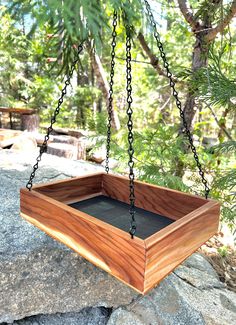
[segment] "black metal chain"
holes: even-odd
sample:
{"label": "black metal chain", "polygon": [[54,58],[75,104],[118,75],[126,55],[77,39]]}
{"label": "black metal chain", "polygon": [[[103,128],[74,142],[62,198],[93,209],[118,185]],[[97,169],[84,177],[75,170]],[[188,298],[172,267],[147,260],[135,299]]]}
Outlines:
{"label": "black metal chain", "polygon": [[131,105],[133,101],[132,96],[132,75],[131,58],[132,60],[131,53],[131,32],[132,28],[129,24],[126,27],[126,77],[127,85],[126,83],[127,97],[127,112],[128,120],[127,124],[128,130],[128,138],[129,146],[128,150],[129,158],[128,164],[129,168],[129,177],[130,197],[129,195],[130,203],[130,210],[129,210],[131,218],[130,224],[130,228],[129,232],[133,240],[134,234],[135,236],[137,225],[136,227],[135,214],[135,203],[134,180],[134,166],[133,153],[134,155],[133,143],[134,139],[133,134],[133,124],[132,117],[133,111]]}
{"label": "black metal chain", "polygon": [[192,136],[187,123],[182,105],[180,100],[179,99],[178,93],[175,87],[175,83],[173,79],[173,75],[170,70],[168,61],[167,60],[163,45],[161,41],[160,35],[157,30],[157,25],[154,18],[150,5],[147,0],[144,0],[146,7],[147,13],[150,20],[150,22],[154,30],[154,36],[156,40],[164,65],[164,66],[166,70],[166,74],[170,82],[170,87],[171,87],[173,91],[173,95],[176,101],[176,105],[179,110],[183,125],[185,134],[186,134],[190,145],[190,147],[197,165],[205,191],[205,196],[207,200],[210,190],[210,189],[200,162],[199,159],[196,148],[194,145]]}
{"label": "black metal chain", "polygon": [[36,162],[34,166],[33,165],[33,170],[30,176],[28,183],[26,184],[26,188],[30,191],[32,188],[33,184],[33,180],[35,176],[36,172],[39,167],[39,163],[41,160],[43,153],[47,151],[47,145],[49,138],[49,137],[53,130],[53,125],[56,121],[56,116],[60,113],[60,109],[63,102],[64,96],[65,96],[67,92],[67,88],[70,84],[71,79],[76,66],[79,60],[79,56],[83,49],[83,41],[78,47],[76,57],[71,65],[71,67],[69,71],[67,79],[66,79],[64,88],[62,89],[60,98],[59,98],[57,106],[51,118],[51,123],[47,130],[43,143],[40,149],[38,157],[36,158]]}
{"label": "black metal chain", "polygon": [[110,78],[109,86],[108,110],[108,114],[107,133],[107,137],[106,156],[105,169],[106,173],[109,173],[109,160],[110,150],[111,134],[111,130],[113,103],[113,92],[114,76],[115,60],[115,56],[116,40],[117,34],[116,30],[117,24],[117,13],[118,12],[114,11],[113,16],[113,26],[112,37],[111,48],[112,46],[111,55]]}

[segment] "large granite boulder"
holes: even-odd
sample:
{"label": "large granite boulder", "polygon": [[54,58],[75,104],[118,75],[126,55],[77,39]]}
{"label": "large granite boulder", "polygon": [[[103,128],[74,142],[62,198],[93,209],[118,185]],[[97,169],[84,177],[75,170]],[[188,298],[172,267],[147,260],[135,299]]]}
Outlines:
{"label": "large granite boulder", "polygon": [[[142,325],[176,325],[180,324],[193,325],[209,324],[224,325],[235,324],[236,310],[236,294],[227,290],[208,261],[201,254],[194,254],[148,294],[143,297],[103,271],[94,266],[63,245],[55,241],[39,230],[19,217],[19,188],[25,186],[35,157],[30,158],[15,152],[0,150],[0,221],[1,225],[0,242],[0,323],[4,323],[24,325],[59,325],[63,324],[96,325]],[[41,167],[37,174],[37,181],[48,182],[46,181],[84,174],[102,169],[92,164],[76,161],[71,161],[45,154]]]}

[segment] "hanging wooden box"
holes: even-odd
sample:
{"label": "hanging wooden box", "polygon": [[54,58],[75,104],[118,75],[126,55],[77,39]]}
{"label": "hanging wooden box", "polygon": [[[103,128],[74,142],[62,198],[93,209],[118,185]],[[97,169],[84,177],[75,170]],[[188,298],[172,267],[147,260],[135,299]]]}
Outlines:
{"label": "hanging wooden box", "polygon": [[129,226],[129,180],[123,177],[102,173],[80,177],[34,186],[33,190],[21,189],[21,216],[54,238],[62,242],[88,260],[98,266],[144,295],[177,266],[217,232],[218,228],[220,209],[220,205],[215,201],[152,185],[137,181],[135,183],[135,189],[138,225],[136,236],[132,240],[128,234]]}

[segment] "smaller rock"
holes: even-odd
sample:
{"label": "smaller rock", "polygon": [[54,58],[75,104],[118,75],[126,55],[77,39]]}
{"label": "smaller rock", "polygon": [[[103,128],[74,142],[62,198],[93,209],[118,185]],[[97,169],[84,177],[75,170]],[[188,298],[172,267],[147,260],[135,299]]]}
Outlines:
{"label": "smaller rock", "polygon": [[226,294],[222,293],[220,293],[220,299],[222,306],[228,310],[233,312],[236,313],[236,300],[233,302]]}
{"label": "smaller rock", "polygon": [[78,139],[74,137],[65,135],[54,135],[53,138],[53,142],[58,143],[64,143],[73,145],[77,145]]}
{"label": "smaller rock", "polygon": [[198,269],[191,268],[184,266],[179,266],[174,272],[178,277],[195,287],[202,290],[206,289],[219,288],[225,288],[226,286],[225,284],[219,281],[216,277],[206,273],[206,272],[198,270]]}
{"label": "smaller rock", "polygon": [[138,319],[138,317],[133,313],[129,311],[124,308],[119,308],[113,312],[107,324],[108,325],[144,325],[144,323]]}
{"label": "smaller rock", "polygon": [[83,130],[69,130],[68,133],[68,135],[74,137],[79,138],[87,136],[87,133],[89,133]]}
{"label": "smaller rock", "polygon": [[42,315],[32,316],[18,321],[14,321],[11,325],[69,325],[106,325],[107,321],[110,315],[110,309],[102,307],[98,307],[96,308],[84,308],[81,312],[75,313],[67,313],[63,314],[59,313],[50,315]]}
{"label": "smaller rock", "polygon": [[11,148],[13,150],[21,151],[22,152],[26,152],[33,151],[37,150],[37,143],[34,137],[26,134],[26,133],[16,138],[15,139],[14,143]]}
{"label": "smaller rock", "polygon": [[201,313],[189,305],[187,301],[180,296],[174,285],[174,276],[171,275],[166,278],[154,289],[147,295],[136,300],[127,307],[119,308],[112,313],[107,324],[108,325],[160,325],[164,324],[173,325],[182,325],[186,324],[197,325],[206,325]]}
{"label": "smaller rock", "polygon": [[[193,308],[197,310],[201,313],[205,320],[205,324],[210,325],[235,325],[235,317],[234,306],[236,306],[236,294],[233,292],[226,289],[211,288],[204,290],[197,288],[191,284],[183,280],[179,277],[173,274],[172,278],[173,280],[173,284],[180,296],[184,298],[188,303]],[[199,274],[199,275],[203,276],[203,273]],[[205,272],[206,278],[208,276]],[[185,324],[191,324],[190,322]]]}
{"label": "smaller rock", "polygon": [[203,255],[198,253],[194,253],[188,258],[184,261],[182,265],[187,267],[190,268],[194,268],[206,273],[218,279],[219,279],[217,272],[216,272],[212,266]]}
{"label": "smaller rock", "polygon": [[90,155],[89,160],[90,160],[97,163],[102,163],[106,158],[106,147],[104,146],[98,149],[93,150]]}
{"label": "smaller rock", "polygon": [[76,160],[77,158],[77,146],[71,145],[73,144],[61,143],[49,143],[47,147],[47,153],[53,155],[60,156],[58,157],[63,157],[69,159]]}
{"label": "smaller rock", "polygon": [[[119,166],[119,161],[117,161],[117,160],[113,158],[109,158],[109,168],[112,169],[113,169]],[[104,160],[101,165],[104,167],[105,167],[105,160]]]}

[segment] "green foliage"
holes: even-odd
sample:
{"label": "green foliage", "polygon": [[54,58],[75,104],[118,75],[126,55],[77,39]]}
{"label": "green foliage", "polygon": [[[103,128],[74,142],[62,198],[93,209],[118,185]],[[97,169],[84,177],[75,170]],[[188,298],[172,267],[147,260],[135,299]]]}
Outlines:
{"label": "green foliage", "polygon": [[0,34],[0,54],[1,74],[0,85],[1,91],[4,95],[5,98],[1,97],[1,105],[10,105],[15,100],[21,101],[19,100],[27,101],[27,89],[31,86],[32,82],[27,76],[28,69],[30,69],[27,63],[30,57],[30,52],[28,48],[28,41],[17,29],[12,26],[12,22],[9,15],[5,15],[7,16],[2,16],[2,31]]}
{"label": "green foliage", "polygon": [[101,97],[101,93],[97,88],[89,86],[77,86],[75,90],[75,93],[72,99],[72,101],[71,105],[75,108],[76,114],[76,125],[80,127],[85,129],[88,128],[91,130],[95,130],[97,125],[96,120],[94,117],[95,113],[97,115],[91,108],[94,107],[94,103],[96,103],[99,99]]}
{"label": "green foliage", "polygon": [[227,246],[223,246],[219,248],[218,249],[219,254],[223,257],[226,257],[228,254],[228,247]]}
{"label": "green foliage", "polygon": [[215,181],[215,185],[222,189],[223,190],[227,190],[232,191],[230,190],[236,189],[236,169],[232,169],[224,174],[225,175],[221,177]]}
{"label": "green foliage", "polygon": [[[111,0],[107,1],[61,0],[16,0],[8,2],[7,12],[2,7],[0,33],[0,90],[2,94],[0,104],[6,106],[15,106],[21,103],[38,109],[42,124],[47,126],[63,86],[63,71],[67,71],[74,57],[75,52],[74,45],[89,36],[90,46],[96,50],[105,71],[105,77],[109,82],[111,30],[111,18],[114,7],[118,12],[119,19],[114,88],[114,108],[118,112],[122,128],[118,132],[112,131],[111,154],[120,162],[117,171],[128,174],[126,97],[125,62],[125,24],[133,24],[132,58],[143,63],[132,62],[132,73],[135,150],[135,169],[136,177],[145,181],[187,192],[203,194],[203,187],[191,152],[185,153],[186,139],[178,135],[179,123],[179,113],[172,98],[168,80],[156,73],[136,38],[138,31],[142,31],[153,53],[160,60],[159,53],[145,15],[142,1]],[[188,95],[190,86],[198,100],[196,107],[198,111],[193,127],[193,132],[200,159],[210,183],[212,197],[222,202],[222,218],[235,228],[236,205],[235,173],[235,100],[236,96],[235,77],[235,46],[236,38],[234,27],[226,28],[224,33],[212,44],[208,67],[192,71],[191,60],[193,48],[196,41],[195,37],[182,15],[174,6],[174,2],[162,1],[162,5],[155,3],[155,14],[174,77],[180,79],[177,88],[183,104]],[[85,46],[84,53],[81,58],[70,89],[57,120],[57,125],[64,127],[82,128],[95,132],[98,146],[104,146],[106,132],[107,118],[106,99],[101,84],[95,73],[89,48]],[[214,27],[228,11],[229,5],[222,6],[205,0],[189,0],[195,17],[203,21],[207,16]],[[220,144],[208,150],[201,144],[206,135],[216,138]],[[220,134],[222,125],[226,128],[230,137],[226,139],[225,133]],[[59,58],[54,64],[47,63],[47,58]]]}
{"label": "green foliage", "polygon": [[217,199],[221,200],[222,204],[222,213],[224,220],[228,222],[230,226],[234,229],[235,225],[236,207],[236,141],[229,141],[214,147],[214,150],[218,156],[223,155],[228,161],[225,171],[219,170],[216,174],[213,184],[213,188],[215,196]]}
{"label": "green foliage", "polygon": [[211,148],[211,150],[215,152],[216,153],[227,154],[236,152],[236,141],[232,140],[230,141],[228,141],[220,144]]}
{"label": "green foliage", "polygon": [[[226,72],[222,67],[222,63],[224,51],[218,56],[212,52],[209,58],[211,62],[208,67],[200,69],[194,76],[193,83],[198,86],[197,90],[198,96],[202,97],[208,104],[212,106],[216,105],[219,106],[223,106],[230,105],[232,100],[236,97],[236,84],[234,76],[230,76],[226,74]],[[231,68],[235,70],[236,66]]]}
{"label": "green foliage", "polygon": [[[64,67],[67,69],[69,63],[73,58],[73,46],[88,38],[92,38],[95,42],[94,44],[98,51],[101,52],[104,44],[102,39],[103,35],[103,30],[109,30],[109,20],[114,8],[118,13],[119,19],[125,23],[123,24],[140,24],[141,15],[143,10],[141,2],[136,0],[120,0],[100,1],[94,0],[90,1],[82,0],[67,0],[66,3],[60,0],[45,0],[41,2],[37,0],[13,0],[8,6],[7,11],[10,12],[13,17],[18,20],[23,16],[27,15],[31,17],[32,21],[36,21],[41,27],[49,23],[53,28],[53,33],[59,36],[61,40],[53,44],[57,47],[57,52],[61,53],[61,43],[64,43],[63,56]],[[36,24],[32,24],[29,32],[31,35]]]}
{"label": "green foliage", "polygon": [[[213,110],[222,112],[222,116],[218,118],[218,125],[226,127],[229,122],[227,118],[227,114],[233,117],[235,113],[236,86],[234,73],[235,65],[234,61],[228,61],[230,48],[227,45],[223,46],[216,52],[213,47],[209,56],[209,64],[207,68],[200,69],[191,79],[192,84],[200,100]],[[212,160],[209,167],[214,171],[214,178],[212,184],[212,197],[222,202],[222,217],[224,221],[228,222],[231,227],[235,229],[236,209],[236,142],[234,138],[236,134],[232,124],[232,131],[227,133],[230,135],[230,140],[226,141],[223,136],[219,136],[219,144],[210,148],[207,152],[212,155]],[[210,122],[208,127],[211,126],[212,122]]]}
{"label": "green foliage", "polygon": [[[144,129],[134,133],[135,143],[134,142],[135,156],[135,165],[137,176],[141,180],[151,183],[172,188],[183,191],[189,191],[189,187],[185,184],[180,177],[176,176],[177,163],[179,159],[183,159],[182,151],[181,147],[182,143],[181,137],[177,137],[176,128],[159,124],[156,130],[149,128]],[[127,171],[128,158],[127,149],[128,145],[127,140],[127,132],[122,130],[115,136],[115,140],[112,141],[112,149],[114,157],[120,161],[118,171],[121,172]]]}

